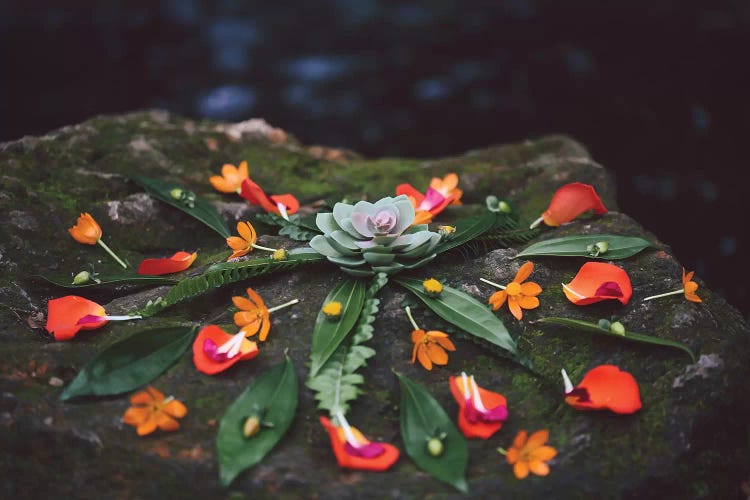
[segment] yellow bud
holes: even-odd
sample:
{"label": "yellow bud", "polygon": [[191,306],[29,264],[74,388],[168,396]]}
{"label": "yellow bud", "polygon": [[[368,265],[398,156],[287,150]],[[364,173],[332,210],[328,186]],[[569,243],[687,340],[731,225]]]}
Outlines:
{"label": "yellow bud", "polygon": [[332,301],[327,303],[322,307],[322,311],[325,315],[328,320],[334,321],[338,321],[341,315],[342,311],[342,304],[337,301]]}
{"label": "yellow bud", "polygon": [[84,284],[88,282],[91,276],[89,272],[87,271],[82,271],[75,275],[73,279],[73,284],[75,285],[79,285]]}
{"label": "yellow bud", "polygon": [[437,280],[433,278],[424,281],[423,286],[424,292],[429,296],[434,298],[439,296],[443,292],[443,287],[441,283]]}
{"label": "yellow bud", "polygon": [[275,250],[272,255],[272,259],[275,261],[281,261],[286,260],[287,254],[286,250],[284,248],[280,248],[276,250]]}
{"label": "yellow bud", "polygon": [[260,423],[259,419],[255,416],[247,417],[243,426],[243,435],[247,438],[251,437],[258,433],[260,429]]}

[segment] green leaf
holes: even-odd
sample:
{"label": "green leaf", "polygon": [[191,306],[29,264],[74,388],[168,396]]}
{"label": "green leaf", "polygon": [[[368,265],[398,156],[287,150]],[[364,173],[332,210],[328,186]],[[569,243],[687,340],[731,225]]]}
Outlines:
{"label": "green leaf", "polygon": [[95,276],[98,282],[91,279],[87,282],[82,284],[72,284],[73,277],[57,275],[53,276],[33,275],[35,277],[39,277],[53,284],[61,287],[74,289],[83,288],[102,287],[127,284],[134,285],[167,284],[175,284],[179,281],[177,279],[151,275],[126,274],[120,275],[114,274],[105,276],[99,275]]}
{"label": "green leaf", "polygon": [[410,278],[396,278],[395,281],[415,294],[422,302],[439,316],[450,323],[473,335],[509,351],[516,359],[518,354],[516,343],[500,319],[494,314],[487,305],[482,303],[465,293],[447,286],[443,285],[443,290],[439,297],[433,298],[429,296],[424,292],[422,280]]}
{"label": "green leaf", "polygon": [[[516,257],[541,256],[561,256],[594,258],[612,260],[625,259],[639,252],[648,247],[653,247],[652,243],[642,238],[607,234],[597,235],[577,235],[551,239],[532,244],[520,252]],[[586,249],[590,245],[595,245],[599,242],[606,242],[609,247],[607,252],[596,254]]]}
{"label": "green leaf", "polygon": [[[463,493],[468,493],[468,486],[465,477],[468,459],[468,447],[465,439],[439,404],[424,388],[400,374],[396,373],[400,383],[400,424],[402,438],[406,452],[419,467],[436,478],[450,484]],[[434,456],[428,452],[427,444],[430,439],[437,437],[444,433],[443,452],[438,456]]]}
{"label": "green leaf", "polygon": [[535,321],[535,323],[555,324],[579,329],[585,331],[617,338],[637,342],[646,343],[677,348],[688,354],[694,363],[696,360],[695,355],[689,347],[682,343],[638,333],[627,331],[622,335],[600,327],[596,324],[574,319],[555,317],[546,317]]}
{"label": "green leaf", "polygon": [[[243,471],[259,463],[263,458],[283,437],[293,420],[298,402],[298,383],[292,360],[285,355],[285,361],[273,367],[257,377],[245,391],[229,406],[220,422],[216,440],[219,468],[220,483],[226,487]],[[259,418],[261,426],[257,434],[246,438],[243,432],[243,427],[246,419],[251,416]]]}
{"label": "green leaf", "polygon": [[89,395],[99,396],[114,395],[134,390],[151,382],[177,361],[190,346],[194,338],[196,327],[186,327],[182,326],[152,329],[139,332],[109,347],[100,353],[82,369],[76,377],[61,394],[60,399],[65,400],[75,397]]}
{"label": "green leaf", "polygon": [[157,179],[150,178],[143,176],[133,176],[132,179],[146,190],[152,196],[188,214],[202,222],[225,238],[231,236],[231,232],[223,218],[213,206],[184,187]]}
{"label": "green leaf", "polygon": [[342,303],[342,312],[340,318],[335,322],[327,319],[326,315],[320,310],[317,317],[312,337],[311,362],[310,377],[314,377],[332,354],[333,354],[355,324],[363,307],[365,296],[365,287],[361,280],[350,279],[341,283],[332,291],[328,295],[323,304],[334,301]]}
{"label": "green leaf", "polygon": [[489,210],[484,210],[478,214],[459,220],[456,224],[456,231],[452,237],[442,242],[436,247],[435,252],[440,254],[466,243],[488,231],[495,226],[497,219],[497,215]]}
{"label": "green leaf", "polygon": [[281,228],[278,234],[297,241],[308,241],[318,234],[322,234],[315,223],[316,218],[316,214],[311,214],[301,218],[298,214],[291,215],[288,220],[274,213],[263,213],[254,215],[255,219],[263,223]]}

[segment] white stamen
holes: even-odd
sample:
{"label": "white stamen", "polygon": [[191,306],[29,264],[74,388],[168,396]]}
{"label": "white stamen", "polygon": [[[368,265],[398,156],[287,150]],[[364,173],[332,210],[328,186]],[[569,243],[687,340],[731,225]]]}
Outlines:
{"label": "white stamen", "polygon": [[468,381],[469,383],[468,378],[465,372],[462,372],[461,375],[462,376],[463,390],[464,399],[468,401],[471,397],[471,396],[469,392]]}
{"label": "white stamen", "polygon": [[286,206],[283,203],[277,202],[277,206],[279,210],[281,215],[284,219],[288,221],[289,219]]}
{"label": "white stamen", "polygon": [[574,291],[569,287],[564,284],[561,283],[562,286],[565,290],[574,295],[580,299],[585,299],[586,297]]}
{"label": "white stamen", "polygon": [[476,409],[481,412],[487,412],[487,409],[483,405],[480,395],[478,391],[478,386],[475,381],[473,374],[470,379],[473,393],[473,402]]}
{"label": "white stamen", "polygon": [[571,393],[574,389],[574,388],[571,381],[568,376],[565,369],[564,368],[560,370],[564,381],[565,393],[566,394],[567,394]]}
{"label": "white stamen", "polygon": [[347,442],[353,447],[358,448],[362,446],[357,439],[347,421],[344,416],[342,412],[337,412],[336,417],[341,426],[345,436]]}
{"label": "white stamen", "polygon": [[531,229],[533,229],[540,225],[543,220],[545,219],[542,217],[540,217],[534,221],[529,227]]}
{"label": "white stamen", "polygon": [[99,318],[110,321],[121,321],[135,319],[140,319],[143,317],[139,315],[133,316],[122,315],[118,316],[103,316]]}
{"label": "white stamen", "polygon": [[236,356],[240,351],[243,342],[245,338],[245,332],[241,330],[241,331],[236,334],[228,341],[223,344],[215,351],[219,354],[226,354],[228,358],[232,358]]}

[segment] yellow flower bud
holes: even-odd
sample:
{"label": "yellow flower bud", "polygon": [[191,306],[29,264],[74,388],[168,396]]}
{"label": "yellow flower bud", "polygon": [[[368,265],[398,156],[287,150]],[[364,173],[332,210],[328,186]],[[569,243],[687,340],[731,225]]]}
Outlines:
{"label": "yellow flower bud", "polygon": [[87,283],[90,279],[91,275],[88,271],[82,271],[75,275],[73,279],[73,284],[75,285],[79,285]]}
{"label": "yellow flower bud", "polygon": [[342,304],[337,301],[327,302],[322,308],[322,311],[325,315],[328,320],[334,321],[338,321],[341,315],[342,311]]}
{"label": "yellow flower bud", "polygon": [[443,290],[442,284],[437,280],[433,278],[424,281],[423,286],[424,292],[429,296],[434,298],[440,296]]}
{"label": "yellow flower bud", "polygon": [[283,248],[279,248],[274,251],[272,255],[272,259],[275,261],[281,261],[286,260],[287,254],[286,250]]}
{"label": "yellow flower bud", "polygon": [[252,437],[260,431],[260,420],[255,416],[249,416],[245,421],[243,427],[243,435],[247,438]]}

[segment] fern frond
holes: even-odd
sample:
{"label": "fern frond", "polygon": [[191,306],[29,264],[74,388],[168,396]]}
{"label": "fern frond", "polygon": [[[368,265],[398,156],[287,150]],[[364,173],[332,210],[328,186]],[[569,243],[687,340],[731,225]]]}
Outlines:
{"label": "fern frond", "polygon": [[306,386],[316,392],[315,398],[318,402],[318,409],[327,410],[332,417],[337,413],[346,414],[349,408],[349,403],[357,398],[362,392],[359,387],[364,383],[364,377],[354,372],[367,364],[367,360],[375,355],[375,350],[362,344],[370,340],[373,336],[373,329],[372,324],[379,309],[380,300],[375,297],[378,292],[387,282],[387,275],[380,273],[374,277],[370,286],[366,292],[364,305],[357,322],[350,335],[349,342],[342,343],[314,377],[308,378]]}
{"label": "fern frond", "polygon": [[149,301],[145,308],[136,313],[146,318],[152,316],[162,310],[177,303],[200,295],[219,287],[248,279],[254,277],[294,268],[302,264],[316,263],[326,261],[325,257],[309,249],[289,250],[286,260],[276,261],[269,257],[237,262],[225,262],[212,265],[202,274],[186,278],[180,281],[169,290],[166,295],[154,301]]}
{"label": "fern frond", "polygon": [[274,213],[255,214],[254,218],[263,223],[273,226],[277,226],[281,228],[278,234],[297,241],[309,241],[316,235],[321,233],[315,223],[315,213],[301,218],[298,214],[290,216],[288,220]]}

